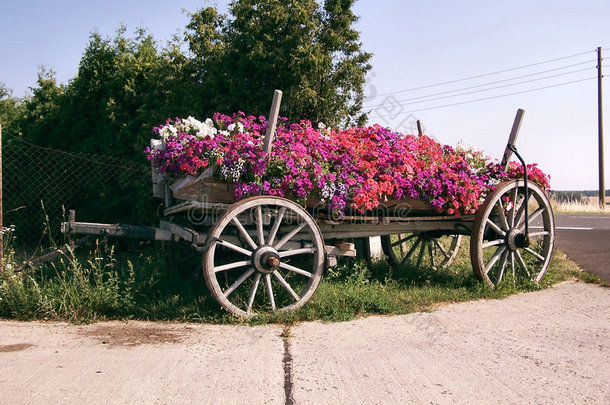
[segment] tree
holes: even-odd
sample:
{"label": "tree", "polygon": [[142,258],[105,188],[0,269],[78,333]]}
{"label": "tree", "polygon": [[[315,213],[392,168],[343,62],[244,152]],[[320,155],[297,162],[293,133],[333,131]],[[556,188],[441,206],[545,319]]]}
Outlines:
{"label": "tree", "polygon": [[24,114],[25,107],[21,99],[12,96],[12,91],[6,87],[5,82],[0,82],[0,124],[2,124],[2,128],[5,133],[19,134],[20,130],[19,120]]}
{"label": "tree", "polygon": [[215,8],[205,8],[192,15],[185,37],[190,49],[200,85],[200,105],[208,114],[215,110],[227,112],[241,110],[254,114],[267,114],[274,88],[281,88],[284,93],[281,113],[291,120],[309,119],[313,122],[322,121],[330,125],[346,125],[364,121],[361,113],[364,78],[371,66],[367,63],[372,55],[362,51],[358,32],[352,28],[357,19],[351,10],[354,0],[326,0],[322,9],[316,0],[237,0],[230,4],[230,17],[218,14]]}

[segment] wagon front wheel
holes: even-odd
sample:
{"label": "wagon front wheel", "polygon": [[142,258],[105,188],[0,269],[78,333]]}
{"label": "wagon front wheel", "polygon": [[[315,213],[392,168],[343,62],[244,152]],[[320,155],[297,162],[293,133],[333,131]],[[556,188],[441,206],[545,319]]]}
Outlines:
{"label": "wagon front wheel", "polygon": [[415,232],[417,233],[390,235],[381,236],[381,242],[382,248],[390,263],[394,268],[398,269],[404,266],[411,266],[416,268],[427,267],[438,270],[445,268],[451,265],[457,256],[462,237],[461,235],[447,235],[437,234],[433,232]]}
{"label": "wagon front wheel", "polygon": [[233,204],[219,219],[209,232],[207,246],[203,259],[203,272],[206,283],[213,296],[224,309],[237,316],[252,317],[262,311],[290,311],[301,307],[310,299],[320,283],[324,268],[325,246],[321,233],[315,221],[306,210],[292,201],[283,198],[261,196],[246,199]]}
{"label": "wagon front wheel", "polygon": [[[523,180],[513,180],[498,185],[495,191],[489,194],[475,216],[470,249],[471,261],[475,275],[486,282],[492,289],[496,288],[507,274],[512,274],[514,279],[522,275],[537,283],[541,280],[550,263],[554,242],[554,218],[550,203],[542,189],[535,184],[528,182],[528,197],[525,196],[525,185]],[[528,207],[528,221],[529,235],[525,233],[526,216],[524,210]]]}

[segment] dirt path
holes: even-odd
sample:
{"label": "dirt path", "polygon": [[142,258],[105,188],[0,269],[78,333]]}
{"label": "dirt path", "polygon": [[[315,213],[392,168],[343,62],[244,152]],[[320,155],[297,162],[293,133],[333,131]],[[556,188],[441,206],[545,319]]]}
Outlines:
{"label": "dirt path", "polygon": [[610,289],[588,284],[570,282],[540,292],[517,295],[504,300],[484,301],[450,305],[433,312],[391,317],[374,317],[338,324],[306,323],[286,329],[280,326],[245,327],[131,322],[113,322],[82,326],[53,323],[0,322],[0,404],[141,404],[323,404],[327,403],[390,404],[406,403],[439,404],[610,403]]}

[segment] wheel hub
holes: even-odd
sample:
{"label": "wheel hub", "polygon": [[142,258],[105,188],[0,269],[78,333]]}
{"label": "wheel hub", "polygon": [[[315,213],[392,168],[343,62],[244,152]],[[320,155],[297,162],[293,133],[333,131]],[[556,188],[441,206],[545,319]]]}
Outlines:
{"label": "wheel hub", "polygon": [[271,246],[262,246],[255,251],[252,257],[252,261],[254,266],[256,270],[262,273],[267,274],[273,273],[279,266],[281,262],[280,257],[277,251]]}
{"label": "wheel hub", "polygon": [[518,228],[513,228],[506,234],[506,244],[511,251],[515,251],[521,248],[525,248],[529,246],[529,240],[522,231]]}

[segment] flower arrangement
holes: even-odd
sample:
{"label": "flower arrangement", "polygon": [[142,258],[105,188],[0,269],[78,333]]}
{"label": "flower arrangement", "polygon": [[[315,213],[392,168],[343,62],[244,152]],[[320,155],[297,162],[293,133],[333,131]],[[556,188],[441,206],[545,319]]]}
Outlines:
{"label": "flower arrangement", "polygon": [[[506,173],[498,162],[492,161],[474,148],[452,147],[440,144],[428,136],[404,135],[378,125],[341,130],[324,128],[321,124],[315,129],[309,121],[289,124],[285,118],[280,118],[271,152],[266,156],[262,146],[267,123],[265,116],[256,117],[239,112],[230,116],[218,113],[202,122],[191,117],[170,119],[154,130],[164,143],[164,148],[157,150],[145,149],[148,159],[156,164],[162,173],[175,178],[200,174],[206,169],[213,168],[214,176],[233,184],[235,199],[258,194],[284,196],[303,203],[308,200],[318,200],[326,204],[331,212],[341,215],[348,209],[354,209],[361,213],[378,207],[389,200],[410,198],[423,200],[440,213],[452,215],[471,214],[475,212],[487,194],[498,182],[523,175],[523,167],[512,161]],[[548,190],[548,177],[534,165],[528,165],[528,177]]]}

